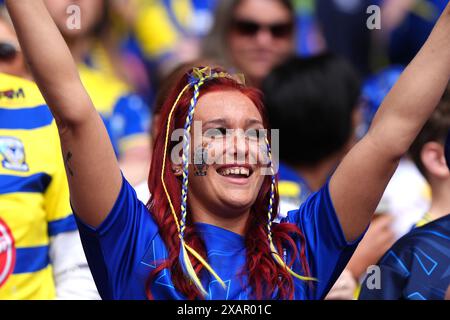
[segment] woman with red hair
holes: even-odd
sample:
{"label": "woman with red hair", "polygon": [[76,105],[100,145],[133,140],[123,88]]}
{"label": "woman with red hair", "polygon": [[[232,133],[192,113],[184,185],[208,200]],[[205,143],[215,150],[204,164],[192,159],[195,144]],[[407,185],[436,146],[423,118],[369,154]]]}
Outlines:
{"label": "woman with red hair", "polygon": [[347,155],[326,185],[306,201],[299,210],[290,212],[286,220],[276,226],[272,223],[277,211],[277,192],[269,135],[264,134],[267,125],[258,91],[248,88],[220,69],[196,68],[178,80],[161,110],[161,131],[155,142],[154,158],[149,177],[149,187],[152,197],[147,207],[137,199],[133,190],[121,174],[105,129],[81,83],[68,50],[41,0],[6,0],[7,4],[32,72],[52,111],[58,124],[70,187],[73,208],[77,215],[84,248],[100,294],[105,299],[322,299],[348,261],[368,224],[382,194],[399,161],[437,104],[450,77],[450,4],[422,50],[406,70],[381,107],[368,134]]}

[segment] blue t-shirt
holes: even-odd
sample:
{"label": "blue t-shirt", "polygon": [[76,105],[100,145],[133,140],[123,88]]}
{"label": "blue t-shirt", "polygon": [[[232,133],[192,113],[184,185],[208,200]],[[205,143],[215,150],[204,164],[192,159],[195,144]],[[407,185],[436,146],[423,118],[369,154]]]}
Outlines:
{"label": "blue t-shirt", "polygon": [[379,287],[376,286],[375,273],[369,275],[363,283],[360,296],[360,300],[396,300],[400,299],[419,300],[443,300],[447,289],[450,285],[450,214],[444,217],[429,223],[419,228],[414,229],[402,238],[383,256],[378,264],[379,268]]}
{"label": "blue t-shirt", "polygon": [[[167,249],[158,232],[158,228],[151,215],[143,203],[139,201],[134,190],[124,178],[119,196],[111,212],[99,228],[93,229],[77,219],[84,248],[93,276],[102,299],[146,299],[146,284],[151,271],[156,268],[156,264],[168,256]],[[318,282],[305,282],[295,279],[295,299],[322,299],[326,294],[342,271],[353,253],[359,241],[350,244],[346,242],[331,201],[327,185],[312,196],[298,210],[290,212],[285,221],[297,224],[306,239],[306,255],[312,277],[318,278]],[[208,262],[228,286],[226,290],[206,271],[202,278],[203,286],[209,293],[206,299],[225,300],[245,300],[253,298],[245,277],[241,276],[242,269],[245,265],[246,253],[244,237],[221,228],[206,224],[197,223],[196,227],[205,242]],[[151,291],[155,299],[186,299],[173,286],[169,270],[163,270],[152,280]],[[298,273],[302,273],[301,263],[298,259],[292,268]],[[296,242],[300,249],[300,241]],[[289,260],[289,251],[286,256]]]}

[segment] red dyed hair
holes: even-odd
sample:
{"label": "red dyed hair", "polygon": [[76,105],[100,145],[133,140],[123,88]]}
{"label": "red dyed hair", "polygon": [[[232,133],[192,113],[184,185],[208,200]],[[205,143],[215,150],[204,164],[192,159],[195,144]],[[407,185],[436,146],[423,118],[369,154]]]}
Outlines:
{"label": "red dyed hair", "polygon": [[[156,275],[164,269],[170,269],[173,283],[176,289],[188,299],[202,298],[196,287],[186,279],[179,263],[180,242],[176,225],[167,200],[161,181],[162,164],[167,126],[170,126],[169,137],[175,129],[184,128],[190,101],[193,95],[192,87],[182,96],[173,115],[171,123],[168,123],[169,113],[180,92],[188,82],[188,75],[184,74],[169,93],[160,111],[161,125],[154,146],[153,154],[158,156],[153,157],[149,176],[148,185],[152,196],[147,206],[159,228],[159,232],[168,250],[168,258],[164,261],[159,261],[159,266],[150,274],[147,285],[147,294],[149,299],[153,298],[150,284]],[[292,277],[287,270],[279,265],[272,257],[268,241],[267,228],[267,218],[270,195],[271,177],[266,176],[255,202],[251,208],[250,218],[247,223],[245,235],[246,253],[246,265],[243,271],[247,277],[248,283],[252,289],[252,294],[255,299],[270,299],[276,291],[277,295],[275,298],[292,299],[294,295],[294,287]],[[283,223],[273,227],[273,238],[279,252],[283,252],[282,245],[292,247],[293,256],[288,265],[292,265],[295,259],[299,254],[305,275],[309,274],[304,251],[304,238],[296,225]],[[259,90],[247,87],[229,78],[218,78],[207,81],[200,89],[200,97],[207,93],[217,91],[236,90],[248,97],[254,104],[263,119],[264,127],[268,128],[268,121],[262,101],[262,95]],[[177,142],[171,142],[166,157],[166,163],[164,175],[167,188],[178,217],[180,220],[181,190],[181,181],[173,174],[170,156],[170,152]],[[185,242],[206,258],[205,246],[196,232],[191,220],[189,221],[185,233]],[[207,272],[201,263],[194,258],[190,257],[196,273]],[[298,236],[303,243],[299,253],[292,236]],[[279,198],[277,189],[274,204],[274,215],[277,211]]]}

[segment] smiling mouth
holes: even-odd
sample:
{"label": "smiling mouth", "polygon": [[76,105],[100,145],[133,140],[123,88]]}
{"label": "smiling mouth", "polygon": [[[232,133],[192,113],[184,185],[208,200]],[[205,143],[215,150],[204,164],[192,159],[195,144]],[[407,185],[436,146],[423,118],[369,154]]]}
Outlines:
{"label": "smiling mouth", "polygon": [[237,167],[231,167],[221,168],[217,169],[217,173],[222,176],[225,177],[233,178],[246,179],[250,177],[252,175],[253,171],[251,168],[247,167],[239,166],[235,166]]}

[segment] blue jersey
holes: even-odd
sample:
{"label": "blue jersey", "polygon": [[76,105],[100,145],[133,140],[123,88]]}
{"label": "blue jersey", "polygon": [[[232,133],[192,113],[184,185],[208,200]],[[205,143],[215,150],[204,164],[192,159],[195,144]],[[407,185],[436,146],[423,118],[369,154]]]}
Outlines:
{"label": "blue jersey", "polygon": [[[146,283],[151,272],[157,267],[157,263],[167,258],[168,253],[157,226],[144,204],[137,199],[134,189],[124,180],[119,196],[111,212],[99,228],[93,229],[78,219],[81,237],[87,258],[99,292],[103,299],[146,299]],[[322,189],[311,196],[300,209],[289,213],[285,221],[297,224],[307,240],[305,250],[311,274],[319,282],[305,282],[295,279],[295,299],[322,299],[326,294],[348,262],[356,247],[358,242],[347,243],[339,223],[331,201],[327,185]],[[226,291],[206,271],[201,278],[205,289],[209,292],[207,299],[234,300],[244,300],[253,298],[246,280],[241,271],[245,267],[246,253],[244,237],[216,226],[199,223],[195,226],[205,243],[208,261],[227,286]],[[174,287],[169,270],[165,269],[152,279],[151,289],[154,299],[186,299]],[[298,259],[292,269],[298,273],[302,273],[301,263]],[[296,241],[299,248],[301,241]]]}
{"label": "blue jersey", "polygon": [[412,231],[399,240],[384,256],[379,263],[381,280],[380,289],[369,289],[367,285],[362,285],[362,290],[360,295],[360,299],[385,299],[390,300],[399,299],[422,300],[443,300],[447,289],[450,284],[450,215],[429,223]]}

